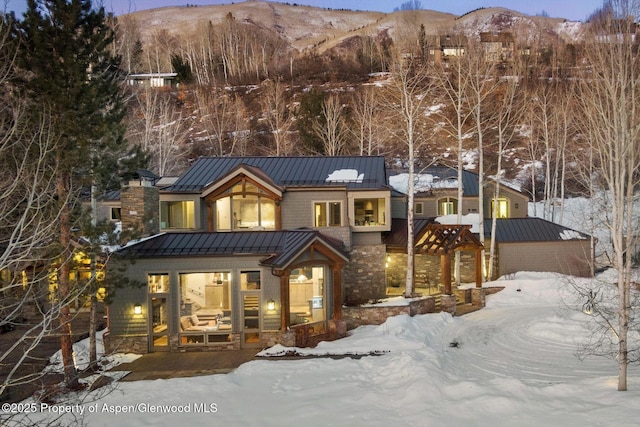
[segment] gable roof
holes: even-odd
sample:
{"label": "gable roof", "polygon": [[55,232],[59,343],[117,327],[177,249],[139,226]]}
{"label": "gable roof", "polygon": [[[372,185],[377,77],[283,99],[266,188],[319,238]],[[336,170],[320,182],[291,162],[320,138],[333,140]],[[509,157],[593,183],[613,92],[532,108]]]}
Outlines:
{"label": "gable roof", "polygon": [[[199,159],[172,185],[164,189],[165,192],[176,192],[199,193],[205,187],[216,181],[241,164],[259,169],[277,185],[281,187],[316,187],[339,186],[354,189],[379,189],[386,188],[386,171],[383,157],[341,156],[327,156],[323,157],[208,157]],[[334,174],[338,171],[354,171],[351,177],[347,174]],[[333,175],[334,179],[328,178]]]}
{"label": "gable roof", "polygon": [[338,242],[314,230],[301,229],[286,231],[257,231],[235,232],[193,232],[160,234],[131,245],[121,250],[132,254],[138,258],[189,257],[223,257],[243,255],[250,255],[265,256],[261,264],[276,267],[283,267],[295,260],[299,254],[317,241],[345,260],[349,259],[341,248]]}
{"label": "gable roof", "polygon": [[[432,191],[446,189],[450,190],[457,189],[458,181],[457,169],[445,166],[432,166],[423,170],[416,174],[415,195],[424,197],[432,195]],[[463,169],[462,174],[463,193],[464,197],[479,197],[479,175]],[[405,196],[407,193],[407,187],[408,173],[399,173],[390,176],[389,181],[391,187],[398,193]],[[505,182],[501,182],[501,191],[514,192],[522,195],[522,192]],[[495,184],[495,179],[487,178],[485,182],[489,184]]]}
{"label": "gable roof", "polygon": [[[458,178],[457,169],[443,166],[432,166],[416,174],[417,183],[415,189],[415,194],[427,193],[433,190],[447,188],[452,189],[457,188]],[[462,172],[462,180],[464,195],[466,197],[476,197],[479,195],[478,182],[478,175],[464,170]],[[408,174],[401,174],[407,176],[401,182],[390,178],[390,183],[395,182],[392,186],[397,192],[407,195],[406,182],[408,179]]]}

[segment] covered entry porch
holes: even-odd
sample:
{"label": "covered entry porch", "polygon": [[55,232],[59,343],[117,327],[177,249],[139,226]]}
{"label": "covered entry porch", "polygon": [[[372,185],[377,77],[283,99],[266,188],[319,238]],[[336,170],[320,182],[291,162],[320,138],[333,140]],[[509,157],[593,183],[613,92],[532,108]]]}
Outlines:
{"label": "covered entry porch", "polygon": [[[425,296],[432,295],[436,296],[458,294],[460,302],[465,302],[465,296],[468,292],[458,292],[453,283],[455,281],[454,258],[457,251],[460,255],[461,262],[460,277],[460,283],[475,283],[476,288],[481,288],[483,267],[482,262],[482,253],[483,245],[472,231],[470,225],[452,225],[436,223],[433,219],[419,219],[414,222],[414,239],[415,243],[414,260],[414,292]],[[387,288],[387,296],[403,295],[405,291],[407,260],[407,227],[406,220],[394,220],[392,231],[384,238],[387,246],[386,270]]]}

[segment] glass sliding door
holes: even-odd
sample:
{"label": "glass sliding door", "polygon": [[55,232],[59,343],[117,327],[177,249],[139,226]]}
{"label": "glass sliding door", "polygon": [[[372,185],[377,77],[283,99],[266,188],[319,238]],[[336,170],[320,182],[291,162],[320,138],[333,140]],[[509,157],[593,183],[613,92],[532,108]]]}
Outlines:
{"label": "glass sliding door", "polygon": [[241,313],[242,339],[241,343],[243,348],[261,347],[261,337],[260,333],[261,327],[261,283],[259,271],[243,271],[240,276],[240,291],[242,308]]}

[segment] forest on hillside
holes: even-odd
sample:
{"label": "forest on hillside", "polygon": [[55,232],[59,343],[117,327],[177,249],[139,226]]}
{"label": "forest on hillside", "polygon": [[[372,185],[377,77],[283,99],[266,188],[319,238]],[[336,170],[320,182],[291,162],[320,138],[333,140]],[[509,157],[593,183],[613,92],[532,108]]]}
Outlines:
{"label": "forest on hillside", "polygon": [[[416,163],[418,167],[435,163],[457,166],[458,153],[472,159],[464,166],[479,172],[479,144],[483,145],[483,173],[517,180],[535,198],[551,191],[573,193],[585,190],[567,166],[575,163],[569,154],[580,154],[583,141],[574,121],[576,78],[588,71],[584,41],[572,44],[541,34],[522,42],[514,29],[504,32],[508,42],[492,43],[461,33],[441,36],[426,33],[425,25],[416,20],[391,36],[388,32],[347,37],[331,49],[297,51],[271,31],[257,31],[253,24],[239,21],[229,12],[221,23],[194,26],[189,33],[175,34],[160,28],[144,39],[134,17],[128,15],[117,19],[115,47],[122,60],[121,66],[127,73],[176,71],[178,84],[170,88],[128,87],[129,111],[127,118],[128,140],[152,154],[151,170],[160,175],[177,175],[199,156],[264,155],[384,155],[391,165],[406,166],[407,148],[398,125],[396,72],[406,67],[414,74],[423,76],[419,95],[423,112],[416,120]],[[508,125],[501,123],[500,111],[509,111]]]}

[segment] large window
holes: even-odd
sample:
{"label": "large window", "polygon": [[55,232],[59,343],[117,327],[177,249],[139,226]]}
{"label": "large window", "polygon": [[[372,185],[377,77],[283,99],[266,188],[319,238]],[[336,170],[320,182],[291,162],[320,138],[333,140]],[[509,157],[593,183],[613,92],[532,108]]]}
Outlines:
{"label": "large window", "polygon": [[179,274],[180,290],[180,316],[179,321],[181,345],[221,343],[226,343],[230,340],[232,329],[231,280],[231,272],[185,273]]}
{"label": "large window", "polygon": [[268,197],[265,192],[249,182],[239,183],[227,191],[228,196],[222,197],[216,200],[216,230],[228,230],[275,229],[276,225],[276,214],[275,201]]}
{"label": "large window", "polygon": [[339,202],[316,202],[314,205],[314,227],[341,226],[342,208],[342,204]]}
{"label": "large window", "polygon": [[195,229],[195,216],[194,201],[164,201],[160,203],[161,229]]}
{"label": "large window", "polygon": [[496,199],[492,199],[491,204],[491,210],[493,216],[495,211],[497,218],[509,218],[509,199],[503,197]]}
{"label": "large window", "polygon": [[438,215],[440,216],[456,214],[458,213],[458,201],[454,198],[447,197],[438,200]]}
{"label": "large window", "polygon": [[354,206],[355,214],[354,218],[355,226],[378,226],[386,224],[386,200],[383,198],[356,198],[354,201]]}
{"label": "large window", "polygon": [[290,321],[291,325],[318,322],[323,322],[326,318],[326,303],[324,269],[323,265],[292,270],[290,277],[289,287],[290,303]]}

